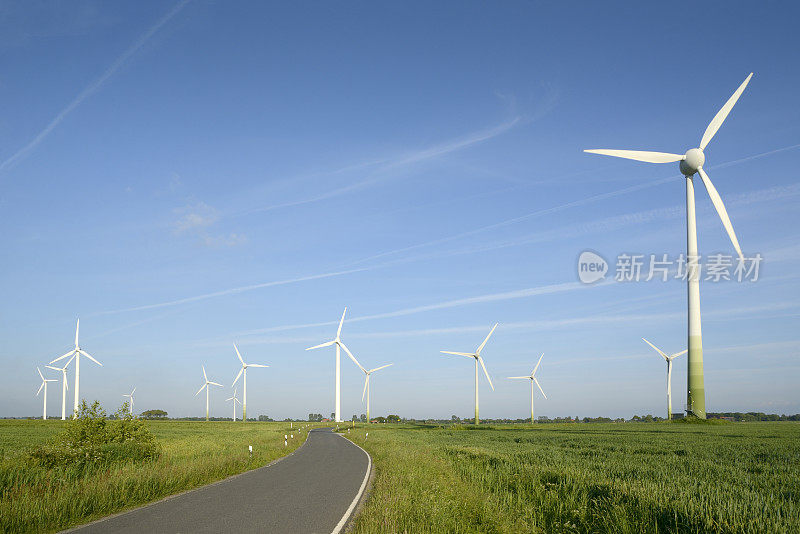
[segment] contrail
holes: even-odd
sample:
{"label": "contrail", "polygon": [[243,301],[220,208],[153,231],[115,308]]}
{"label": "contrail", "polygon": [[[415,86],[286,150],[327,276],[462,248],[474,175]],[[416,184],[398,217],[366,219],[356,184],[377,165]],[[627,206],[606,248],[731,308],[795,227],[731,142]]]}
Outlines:
{"label": "contrail", "polygon": [[136,52],[163,26],[187,5],[190,0],[182,0],[148,30],[132,45],[121,55],[117,58],[105,72],[86,87],[30,142],[0,164],[0,172],[9,168],[28,155],[73,111],[87,98],[93,94]]}
{"label": "contrail", "polygon": [[[380,258],[429,246],[441,244],[482,232],[510,225],[526,220],[547,215],[575,207],[581,206],[636,191],[664,184],[675,180],[677,175],[671,176],[651,182],[643,183],[616,190],[587,197],[556,206],[542,209],[523,215],[457,234],[421,243],[376,254],[353,262],[347,265],[356,265]],[[800,144],[797,144],[757,154],[709,167],[712,170],[731,166],[793,149],[799,148]]]}

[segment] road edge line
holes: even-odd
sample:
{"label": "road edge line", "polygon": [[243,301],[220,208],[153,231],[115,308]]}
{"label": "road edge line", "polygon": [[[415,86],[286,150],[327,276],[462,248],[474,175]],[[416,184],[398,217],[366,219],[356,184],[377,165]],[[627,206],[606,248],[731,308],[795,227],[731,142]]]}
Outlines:
{"label": "road edge line", "polygon": [[363,495],[372,472],[372,460],[369,453],[353,441],[346,438],[342,435],[336,432],[332,432],[357,447],[368,457],[368,465],[364,479],[357,494],[347,510],[339,522],[335,527],[331,534],[339,534],[346,525]]}

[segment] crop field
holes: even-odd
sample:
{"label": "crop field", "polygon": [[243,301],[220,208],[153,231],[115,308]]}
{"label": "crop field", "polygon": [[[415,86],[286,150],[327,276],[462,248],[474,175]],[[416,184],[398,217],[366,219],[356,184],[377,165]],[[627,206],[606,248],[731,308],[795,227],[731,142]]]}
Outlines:
{"label": "crop field", "polygon": [[[289,431],[289,423],[148,421],[146,425],[155,436],[162,452],[158,459],[146,462],[101,464],[83,468],[69,467],[46,468],[30,464],[28,458],[31,448],[44,443],[64,428],[63,421],[19,420],[0,421],[0,532],[29,532],[56,531],[218,480],[265,464],[294,450],[303,443],[307,432]],[[296,438],[284,447],[283,435],[292,432]],[[253,446],[252,459],[248,451],[248,444]]]}
{"label": "crop field", "polygon": [[359,533],[394,532],[548,532],[636,533],[645,532],[800,532],[800,423],[744,423],[717,425],[665,423],[615,424],[544,424],[533,428],[520,426],[442,427],[374,425],[351,432],[348,437],[363,447],[374,457],[375,475],[371,492],[353,531]]}

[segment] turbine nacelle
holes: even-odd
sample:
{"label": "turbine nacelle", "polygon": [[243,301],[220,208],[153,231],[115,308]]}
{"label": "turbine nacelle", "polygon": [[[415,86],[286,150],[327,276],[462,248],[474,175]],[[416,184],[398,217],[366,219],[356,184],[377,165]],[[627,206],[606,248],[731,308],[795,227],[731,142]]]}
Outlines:
{"label": "turbine nacelle", "polygon": [[704,164],[705,162],[705,156],[703,150],[699,148],[693,148],[688,150],[679,164],[680,168],[680,172],[686,176],[691,176],[697,173]]}

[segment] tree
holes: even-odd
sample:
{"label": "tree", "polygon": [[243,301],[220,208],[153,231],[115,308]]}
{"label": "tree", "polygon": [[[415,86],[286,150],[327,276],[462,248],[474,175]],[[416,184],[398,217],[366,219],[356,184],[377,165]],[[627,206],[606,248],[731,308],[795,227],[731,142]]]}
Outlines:
{"label": "tree", "polygon": [[149,419],[162,419],[167,417],[167,412],[159,409],[149,410],[145,411],[140,414],[142,418]]}
{"label": "tree", "polygon": [[399,423],[400,421],[400,416],[398,415],[388,415],[386,419],[387,422],[392,423]]}
{"label": "tree", "polygon": [[330,417],[331,420],[334,420],[335,418],[335,413],[333,412],[331,412]]}
{"label": "tree", "polygon": [[266,415],[259,415],[258,417],[258,421],[263,422],[272,422],[273,420],[273,419]]}
{"label": "tree", "polygon": [[322,414],[309,413],[308,417],[308,421],[311,422],[321,422],[323,418]]}
{"label": "tree", "polygon": [[362,423],[366,423],[367,422],[367,418],[365,414],[362,413],[360,416],[360,420]]}

